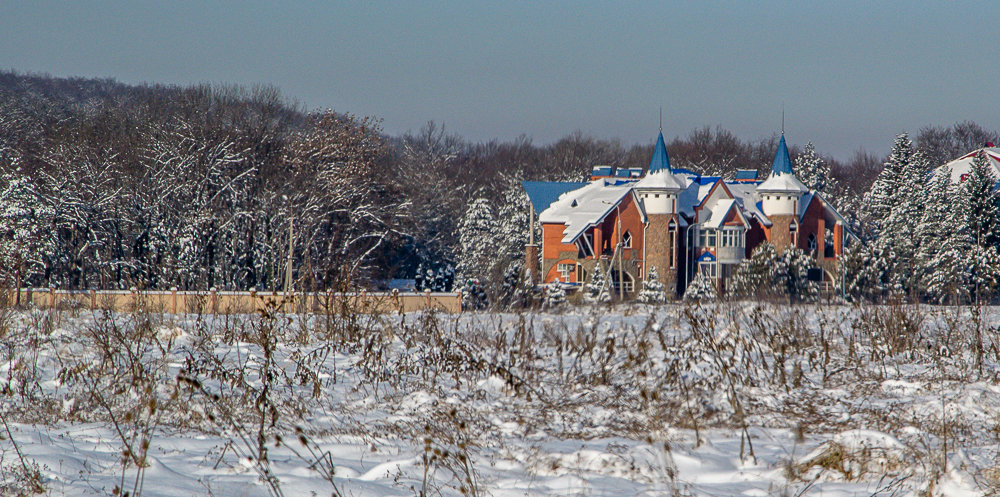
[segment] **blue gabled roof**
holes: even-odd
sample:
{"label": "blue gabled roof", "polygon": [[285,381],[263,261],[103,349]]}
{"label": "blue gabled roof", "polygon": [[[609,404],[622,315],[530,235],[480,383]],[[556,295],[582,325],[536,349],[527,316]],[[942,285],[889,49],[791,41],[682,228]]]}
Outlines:
{"label": "blue gabled roof", "polygon": [[704,252],[702,255],[697,258],[697,262],[711,262],[716,260],[715,256],[710,252]]}
{"label": "blue gabled roof", "polygon": [[722,177],[718,176],[700,176],[693,181],[697,182],[700,185],[704,185],[713,184],[718,181]]}
{"label": "blue gabled roof", "polygon": [[734,179],[737,180],[756,180],[758,177],[758,173],[756,170],[746,169],[737,169]]}
{"label": "blue gabled roof", "polygon": [[673,173],[672,172],[662,133],[660,132],[657,139],[652,157],[648,168],[647,173],[651,173],[663,170]]}
{"label": "blue gabled roof", "polygon": [[553,182],[521,181],[522,185],[528,195],[536,214],[537,215],[549,207],[554,202],[558,199],[561,194],[580,188],[589,184],[585,182]]}
{"label": "blue gabled roof", "polygon": [[792,164],[790,158],[784,135],[782,134],[780,139],[778,148],[772,164],[771,174],[793,174]]}

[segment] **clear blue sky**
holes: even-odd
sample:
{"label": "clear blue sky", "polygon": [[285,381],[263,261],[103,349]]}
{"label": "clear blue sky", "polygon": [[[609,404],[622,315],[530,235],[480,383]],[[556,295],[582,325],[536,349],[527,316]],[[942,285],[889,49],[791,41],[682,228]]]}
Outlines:
{"label": "clear blue sky", "polygon": [[600,137],[650,144],[655,139],[659,105],[664,108],[664,134],[669,138],[705,125],[720,125],[749,140],[779,131],[782,102],[786,110],[786,135],[791,143],[814,142],[819,150],[845,159],[859,146],[878,153],[887,151],[896,132],[969,119],[991,129],[1000,128],[1000,68],[996,5],[989,2],[691,2],[637,3],[597,2],[209,2],[165,1],[10,2],[0,4],[0,68],[65,76],[111,77],[124,82],[273,84],[309,109],[326,108],[381,117],[389,134],[415,130],[431,119],[472,140],[508,139],[523,133],[544,144],[577,130]]}

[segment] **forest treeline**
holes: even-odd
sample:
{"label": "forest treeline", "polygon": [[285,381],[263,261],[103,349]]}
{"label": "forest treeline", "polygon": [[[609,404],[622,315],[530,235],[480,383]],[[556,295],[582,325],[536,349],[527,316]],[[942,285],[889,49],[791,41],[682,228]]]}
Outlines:
{"label": "forest treeline", "polygon": [[[471,142],[433,122],[397,137],[384,134],[379,119],[334,111],[307,111],[273,87],[128,85],[105,79],[59,78],[6,71],[0,73],[0,274],[6,284],[67,288],[282,289],[290,246],[296,289],[342,288],[353,283],[374,288],[391,278],[409,278],[450,267],[458,268],[458,279],[474,277],[495,283],[494,292],[518,270],[527,236],[527,206],[520,180],[587,180],[592,166],[645,167],[652,152],[652,142],[633,146],[576,132],[550,144],[536,144],[526,135],[507,141]],[[756,169],[766,176],[779,136],[747,141],[720,127],[703,127],[674,139],[667,145],[673,165],[712,175],[732,175],[736,169]],[[858,223],[855,210],[882,170],[887,157],[860,150],[846,163],[801,147],[792,147],[793,157],[810,152],[830,178],[827,196]],[[914,141],[932,164],[939,164],[997,139],[997,133],[968,122],[946,127],[923,127]],[[470,214],[485,210],[495,221],[487,261],[468,244],[482,244]]]}

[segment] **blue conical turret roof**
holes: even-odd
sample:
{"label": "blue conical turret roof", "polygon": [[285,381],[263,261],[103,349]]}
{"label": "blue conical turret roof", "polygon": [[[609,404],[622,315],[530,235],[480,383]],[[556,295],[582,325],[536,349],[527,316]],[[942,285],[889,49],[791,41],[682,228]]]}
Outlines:
{"label": "blue conical turret roof", "polygon": [[647,173],[651,173],[659,171],[667,171],[668,173],[672,173],[669,158],[665,146],[663,136],[661,131],[658,136],[653,155],[650,162]]}
{"label": "blue conical turret roof", "polygon": [[793,174],[792,165],[784,136],[782,133],[776,154],[772,164],[771,175],[781,174]]}

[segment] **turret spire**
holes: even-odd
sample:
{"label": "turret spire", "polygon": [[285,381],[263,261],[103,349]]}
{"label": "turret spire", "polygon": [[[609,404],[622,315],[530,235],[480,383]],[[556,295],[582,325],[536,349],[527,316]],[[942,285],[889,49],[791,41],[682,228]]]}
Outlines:
{"label": "turret spire", "polygon": [[782,132],[777,151],[772,164],[771,175],[781,174],[793,174],[792,164],[790,158],[784,135]]}
{"label": "turret spire", "polygon": [[657,141],[654,148],[654,152],[648,168],[648,173],[652,173],[660,171],[665,171],[669,173],[672,173],[668,155],[666,150],[663,136],[661,131],[658,136]]}

